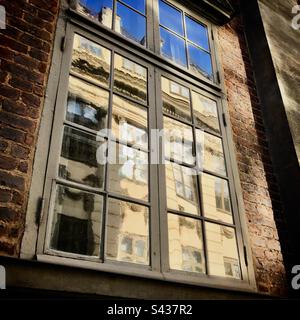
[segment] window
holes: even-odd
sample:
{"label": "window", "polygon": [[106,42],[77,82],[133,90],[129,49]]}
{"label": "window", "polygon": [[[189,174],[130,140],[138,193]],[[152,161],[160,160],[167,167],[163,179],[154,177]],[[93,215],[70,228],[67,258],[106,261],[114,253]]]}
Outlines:
{"label": "window", "polygon": [[187,67],[195,73],[202,74],[209,78],[212,78],[212,66],[208,36],[208,31],[206,26],[192,18],[166,1],[159,0],[159,12],[160,32],[161,54],[165,57],[184,67]]}
{"label": "window", "polygon": [[[51,140],[44,192],[46,218],[42,222],[39,232],[39,255],[56,256],[82,263],[96,263],[97,267],[129,270],[166,279],[185,282],[248,287],[250,280],[250,273],[245,256],[246,243],[242,233],[233,177],[233,167],[229,154],[228,133],[222,121],[222,92],[211,86],[204,86],[202,76],[197,80],[185,76],[183,69],[179,71],[174,65],[161,63],[161,58],[146,54],[147,49],[130,40],[142,38],[130,32],[131,24],[140,25],[142,30],[145,22],[136,22],[127,15],[132,15],[143,21],[151,16],[149,2],[128,0],[118,1],[87,1],[79,0],[77,8],[80,14],[74,12],[63,32],[68,41],[62,57]],[[187,63],[190,69],[189,46],[209,55],[210,47],[207,30],[192,14],[181,6],[174,7],[175,2],[156,1],[159,11],[157,18],[163,31],[170,37],[183,44],[183,50],[177,58]],[[124,37],[112,37],[110,32],[103,25],[116,31],[121,30]],[[76,19],[82,21],[79,26]]]}

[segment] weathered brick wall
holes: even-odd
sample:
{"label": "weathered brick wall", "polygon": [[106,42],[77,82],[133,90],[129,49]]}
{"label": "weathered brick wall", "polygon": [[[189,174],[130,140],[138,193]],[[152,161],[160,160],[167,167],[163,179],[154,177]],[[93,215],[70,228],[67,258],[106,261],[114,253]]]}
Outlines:
{"label": "weathered brick wall", "polygon": [[285,243],[287,236],[285,232],[279,192],[271,163],[266,135],[263,122],[260,102],[258,98],[244,34],[242,20],[237,17],[226,26],[219,28],[219,43],[221,54],[221,62],[224,72],[225,82],[229,111],[236,151],[239,171],[251,245],[254,259],[256,276],[258,288],[261,292],[277,295],[285,295],[287,286],[282,252],[286,253],[287,243]]}
{"label": "weathered brick wall", "polygon": [[[52,45],[58,9],[58,0],[0,0],[0,4],[6,4],[8,25],[5,31],[0,30],[0,180],[0,255],[18,256],[24,227],[28,195],[31,179],[33,160],[51,56]],[[233,132],[249,230],[259,290],[273,294],[284,294],[285,284],[285,277],[281,247],[285,248],[284,240],[279,243],[278,231],[283,230],[281,218],[282,214],[279,195],[269,155],[259,101],[257,96],[241,22],[239,18],[235,18],[230,24],[219,28],[219,42],[222,65],[224,70],[229,109]]]}
{"label": "weathered brick wall", "polygon": [[22,236],[24,229],[25,218],[35,147],[41,114],[51,56],[51,51],[58,10],[58,0],[0,0],[0,4],[5,7],[7,15],[7,30],[0,30],[0,170],[0,255],[18,256]]}

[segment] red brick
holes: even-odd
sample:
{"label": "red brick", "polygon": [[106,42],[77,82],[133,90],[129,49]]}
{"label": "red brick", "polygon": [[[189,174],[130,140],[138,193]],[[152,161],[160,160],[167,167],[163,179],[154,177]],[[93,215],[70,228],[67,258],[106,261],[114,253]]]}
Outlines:
{"label": "red brick", "polygon": [[33,94],[29,93],[22,92],[21,97],[22,101],[26,104],[31,107],[40,107],[41,101],[40,97],[37,96]]}
{"label": "red brick", "polygon": [[8,187],[17,189],[21,191],[24,191],[25,185],[25,181],[23,177],[15,176],[11,174],[0,170],[0,185]]}
{"label": "red brick", "polygon": [[17,161],[13,158],[8,156],[2,155],[0,155],[0,168],[6,170],[12,170],[16,168],[17,166]]}
{"label": "red brick", "polygon": [[22,129],[29,132],[34,132],[36,128],[36,123],[32,120],[21,117],[15,114],[11,114],[6,112],[0,112],[0,122],[2,122],[8,125],[10,125],[16,128]]}
{"label": "red brick", "polygon": [[16,40],[11,39],[5,36],[0,34],[0,40],[1,46],[8,48],[9,48],[18,52],[27,53],[28,51],[28,46],[25,45],[21,43],[16,41]]}
{"label": "red brick", "polygon": [[11,200],[12,196],[12,192],[10,190],[6,190],[0,189],[0,202],[4,202],[2,203],[9,202]]}
{"label": "red brick", "polygon": [[10,208],[4,207],[0,207],[0,221],[5,221],[5,222],[9,221],[13,221],[18,217],[18,213],[14,210]]}
{"label": "red brick", "polygon": [[9,98],[14,100],[18,100],[19,96],[20,96],[20,92],[19,90],[8,86],[3,84],[0,84],[0,92],[3,97]]}
{"label": "red brick", "polygon": [[19,145],[14,145],[13,147],[12,145],[12,149],[11,153],[12,155],[13,156],[19,159],[28,159],[28,158],[30,151],[27,147],[23,147]]}

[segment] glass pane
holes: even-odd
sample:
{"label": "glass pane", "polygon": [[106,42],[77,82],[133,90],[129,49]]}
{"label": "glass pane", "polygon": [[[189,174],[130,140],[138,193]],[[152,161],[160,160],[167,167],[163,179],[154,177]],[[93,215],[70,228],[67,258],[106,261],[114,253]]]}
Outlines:
{"label": "glass pane", "polygon": [[171,209],[192,214],[199,214],[200,207],[198,197],[197,178],[196,171],[190,168],[185,167],[171,162],[166,162],[165,168],[166,172],[167,201],[167,207]]}
{"label": "glass pane", "polygon": [[172,33],[161,27],[160,27],[161,49],[161,54],[168,59],[182,66],[186,67],[187,65],[187,60],[185,46],[185,41],[179,37],[172,34]]}
{"label": "glass pane", "polygon": [[75,129],[71,129],[70,127],[65,127],[64,131],[61,155],[59,162],[59,176],[64,179],[97,188],[103,188],[104,178],[104,170],[105,166],[97,163],[97,159],[96,155],[99,142],[96,142],[96,136],[91,135]]}
{"label": "glass pane", "polygon": [[204,215],[209,218],[222,221],[228,223],[233,223],[233,219],[232,215],[231,206],[228,183],[226,180],[206,174],[201,175],[201,184],[203,199]]}
{"label": "glass pane", "polygon": [[235,232],[233,228],[222,226],[217,224],[209,223],[205,223],[206,231],[207,243],[208,255],[209,269],[211,275],[227,277],[236,278],[241,279],[241,273],[238,253],[237,248],[237,242]]}
{"label": "glass pane", "polygon": [[160,0],[159,3],[159,14],[160,24],[161,24],[175,32],[183,36],[182,12],[178,10],[164,2]]}
{"label": "glass pane", "polygon": [[113,99],[112,122],[112,130],[115,136],[119,141],[123,141],[126,145],[128,143],[134,145],[138,147],[143,147],[144,149],[148,149],[147,119],[147,112],[146,108],[140,106],[118,96],[114,94]]}
{"label": "glass pane", "polygon": [[99,256],[100,248],[100,235],[103,207],[103,198],[104,197],[72,188],[61,186],[57,186],[51,234],[51,248],[66,252],[92,256]]}
{"label": "glass pane", "polygon": [[114,83],[114,87],[115,91],[119,92],[137,100],[143,102],[147,102],[147,69],[144,67],[132,61],[117,54],[115,54],[115,62]]}
{"label": "glass pane", "polygon": [[148,153],[143,152],[136,149],[125,146],[117,143],[116,146],[116,164],[109,164],[109,187],[110,191],[114,192],[134,198],[147,201],[148,199]]}
{"label": "glass pane", "polygon": [[112,15],[113,0],[79,0],[79,3],[77,9],[79,12],[86,15],[90,18],[94,19],[98,21],[107,27],[110,28],[112,27],[112,21],[113,13]]}
{"label": "glass pane", "polygon": [[128,202],[110,198],[108,202],[108,215],[106,221],[106,246],[105,251],[107,259],[130,262],[147,265],[149,264],[149,211],[147,207]]}
{"label": "glass pane", "polygon": [[117,3],[117,12],[115,24],[115,31],[122,34],[126,37],[139,43],[142,45],[146,45],[146,18],[125,6],[120,3]]}
{"label": "glass pane", "polygon": [[168,225],[169,247],[169,254],[170,268],[173,269],[201,273],[205,273],[205,260],[202,237],[202,231],[201,222],[197,220],[176,215],[172,214],[168,214]]}
{"label": "glass pane", "polygon": [[220,132],[219,123],[218,119],[217,106],[216,102],[201,95],[197,93],[192,91],[192,99],[195,124],[202,127],[202,128],[219,134]]}
{"label": "glass pane", "polygon": [[81,80],[75,77],[70,76],[69,81],[69,89],[67,107],[66,119],[68,120],[96,131],[103,129],[107,127],[107,116],[109,100],[109,92]]}
{"label": "glass pane", "polygon": [[87,79],[91,80],[95,80],[103,85],[107,87],[109,86],[110,66],[111,60],[111,51],[85,38],[75,34],[74,38],[72,60],[71,70]]}
{"label": "glass pane", "polygon": [[211,79],[212,79],[212,68],[211,55],[206,52],[194,46],[195,45],[188,44],[189,60],[189,66],[192,71],[196,73],[201,74]]}
{"label": "glass pane", "polygon": [[122,2],[123,2],[134,8],[144,14],[145,12],[145,0],[122,0]]}
{"label": "glass pane", "polygon": [[195,159],[193,155],[193,137],[192,128],[189,126],[167,117],[164,117],[164,129],[165,151],[165,156],[166,158],[175,160],[180,163],[185,163],[190,165],[195,164]]}
{"label": "glass pane", "polygon": [[189,89],[177,83],[163,77],[161,79],[162,91],[163,111],[168,114],[181,120],[185,120],[191,122],[190,94]]}
{"label": "glass pane", "polygon": [[[226,174],[225,161],[223,151],[222,141],[221,139],[210,134],[204,132],[198,129],[196,130],[197,150],[197,154],[200,160],[200,168],[204,168],[205,170],[225,176]],[[203,147],[204,144],[204,149]]]}
{"label": "glass pane", "polygon": [[207,28],[203,25],[190,18],[186,16],[185,19],[186,19],[187,39],[191,41],[200,46],[208,51],[209,51],[209,46]]}

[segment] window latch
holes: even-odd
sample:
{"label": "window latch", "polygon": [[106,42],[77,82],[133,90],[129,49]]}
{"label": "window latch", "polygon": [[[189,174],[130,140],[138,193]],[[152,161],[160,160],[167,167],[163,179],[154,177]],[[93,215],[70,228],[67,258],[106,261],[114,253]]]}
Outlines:
{"label": "window latch", "polygon": [[247,253],[247,249],[245,245],[244,247],[244,254],[245,264],[248,268],[248,262]]}
{"label": "window latch", "polygon": [[222,117],[223,123],[226,128],[227,124],[225,113],[222,113]]}
{"label": "window latch", "polygon": [[62,52],[64,52],[66,45],[66,37],[64,37],[66,36],[62,37],[61,42],[61,48],[60,48]]}
{"label": "window latch", "polygon": [[41,219],[42,215],[42,213],[44,206],[44,199],[43,197],[39,197],[38,200],[37,208],[36,213],[36,223],[37,225],[40,224]]}

